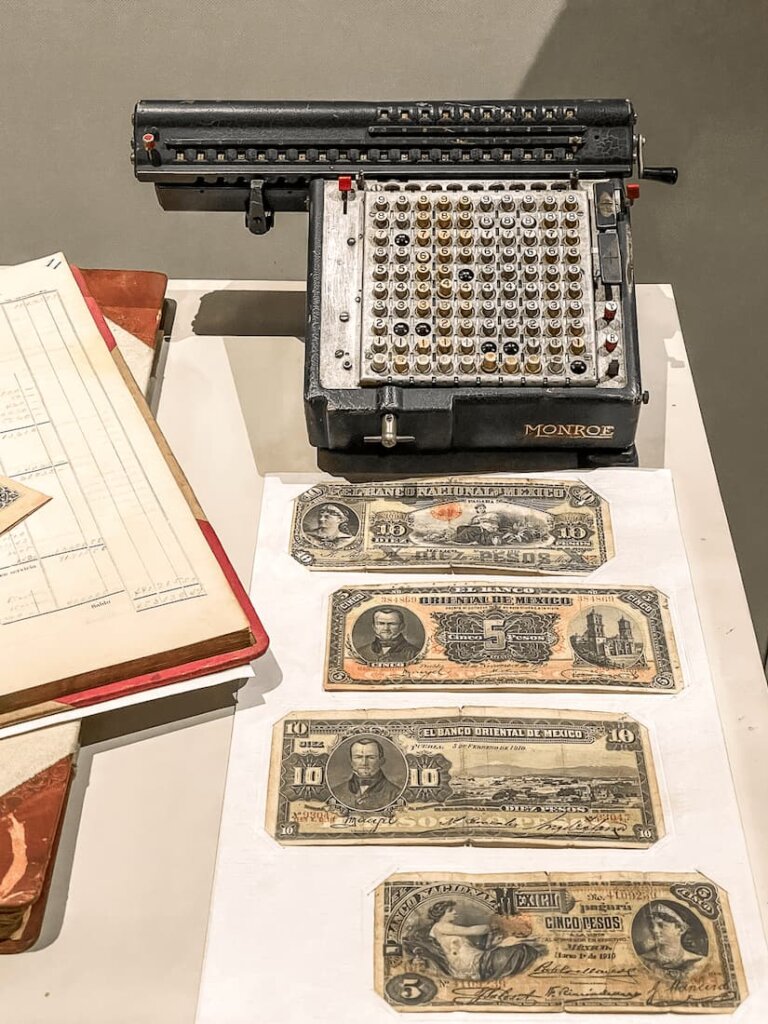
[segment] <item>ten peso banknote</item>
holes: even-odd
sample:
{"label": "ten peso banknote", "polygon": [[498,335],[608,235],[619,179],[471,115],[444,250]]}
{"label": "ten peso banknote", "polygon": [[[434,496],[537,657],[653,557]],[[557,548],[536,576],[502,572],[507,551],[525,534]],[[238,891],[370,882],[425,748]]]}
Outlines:
{"label": "ten peso banknote", "polygon": [[748,993],[726,894],[701,874],[636,873],[495,875],[411,874],[391,876],[376,891],[374,952],[376,989],[395,1009],[403,1011],[544,1011],[693,1013],[733,1011]]}
{"label": "ten peso banknote", "polygon": [[682,687],[681,671],[666,597],[653,588],[624,586],[603,587],[449,583],[403,584],[346,587],[331,594],[326,657],[325,688],[331,690],[516,690],[568,689],[638,692],[675,692]]}
{"label": "ten peso banknote", "polygon": [[274,727],[266,828],[283,844],[385,844],[649,847],[663,834],[662,814],[647,732],[636,722],[620,714],[472,708],[383,711],[299,712],[287,716]]}
{"label": "ten peso banknote", "polygon": [[292,528],[291,553],[298,561],[314,569],[380,570],[385,569],[481,569],[532,574],[587,574],[606,562],[614,553],[608,503],[583,482],[528,479],[472,478],[353,484],[322,482],[296,498]]}

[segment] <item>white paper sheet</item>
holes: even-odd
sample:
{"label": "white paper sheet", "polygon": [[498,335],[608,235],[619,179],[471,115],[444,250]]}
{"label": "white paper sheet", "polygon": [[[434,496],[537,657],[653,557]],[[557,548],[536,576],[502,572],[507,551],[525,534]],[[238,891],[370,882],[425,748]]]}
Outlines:
{"label": "white paper sheet", "polygon": [[[235,721],[206,956],[197,1024],[374,1024],[399,1018],[373,990],[373,891],[378,883],[395,871],[522,872],[701,871],[728,891],[751,995],[734,1015],[720,1017],[741,1024],[763,1024],[768,1018],[768,955],[745,845],[668,471],[617,469],[559,475],[584,479],[611,502],[617,555],[583,582],[652,584],[669,595],[686,685],[679,695],[383,693],[326,693],[322,688],[327,598],[332,591],[352,581],[392,582],[392,574],[314,573],[302,567],[288,555],[292,499],[314,481],[307,477],[269,477],[265,488],[251,594],[271,639],[271,653],[258,664],[256,677],[242,692]],[[363,847],[282,849],[264,830],[271,725],[289,710],[491,705],[504,708],[531,707],[623,711],[647,725],[651,731],[668,835],[648,851],[610,850]],[[605,1014],[509,1014],[510,1024],[607,1024]],[[499,1014],[408,1014],[408,1019],[432,1024],[499,1023]],[[654,1018],[711,1024],[718,1016],[619,1014],[622,1024],[646,1024]],[[420,576],[419,580],[446,580],[449,575]],[[473,572],[462,579],[484,579]]]}

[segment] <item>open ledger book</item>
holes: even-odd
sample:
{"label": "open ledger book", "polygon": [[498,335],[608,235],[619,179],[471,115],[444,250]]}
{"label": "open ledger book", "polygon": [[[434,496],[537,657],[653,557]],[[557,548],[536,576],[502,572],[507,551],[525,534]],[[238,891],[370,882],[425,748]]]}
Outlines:
{"label": "open ledger book", "polygon": [[0,679],[0,716],[75,693],[118,684],[145,688],[248,662],[266,650],[267,638],[246,596],[127,369],[95,304],[84,296],[74,273],[61,254],[0,271],[0,474],[51,498],[0,536],[0,634],[4,666]]}

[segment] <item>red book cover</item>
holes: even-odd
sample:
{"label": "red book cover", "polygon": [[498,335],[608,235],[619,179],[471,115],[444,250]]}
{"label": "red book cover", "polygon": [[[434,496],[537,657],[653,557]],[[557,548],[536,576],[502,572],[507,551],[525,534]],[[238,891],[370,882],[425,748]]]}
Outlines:
{"label": "red book cover", "polygon": [[78,743],[79,723],[71,723],[4,740],[0,746],[0,917],[0,954],[17,953],[29,948],[39,936],[67,799],[72,778]]}

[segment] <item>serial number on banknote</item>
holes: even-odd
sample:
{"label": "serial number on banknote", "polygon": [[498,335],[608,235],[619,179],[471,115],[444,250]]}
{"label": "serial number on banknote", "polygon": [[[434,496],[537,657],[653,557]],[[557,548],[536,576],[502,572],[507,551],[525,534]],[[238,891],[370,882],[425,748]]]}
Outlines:
{"label": "serial number on banknote", "polygon": [[473,690],[560,689],[642,692],[675,692],[682,687],[681,671],[666,596],[649,587],[524,586],[505,584],[402,584],[346,587],[331,594],[326,655],[325,689],[333,690],[394,690],[437,689]]}
{"label": "serial number on banknote", "polygon": [[532,574],[587,574],[605,563],[613,554],[613,538],[608,503],[582,481],[469,478],[362,484],[319,484],[296,498],[292,528],[291,553],[301,563],[315,569],[481,569]]}
{"label": "serial number on banknote", "polygon": [[733,922],[725,893],[701,874],[623,874],[606,872],[598,874],[465,875],[449,874],[406,874],[389,877],[376,891],[374,952],[376,989],[397,1011],[427,1011],[706,1012],[732,1012],[748,994]]}
{"label": "serial number on banknote", "polygon": [[297,712],[281,720],[274,728],[267,817],[267,829],[283,844],[374,843],[649,847],[663,832],[662,813],[647,731],[635,721],[622,715],[548,711],[451,708],[391,711]]}

